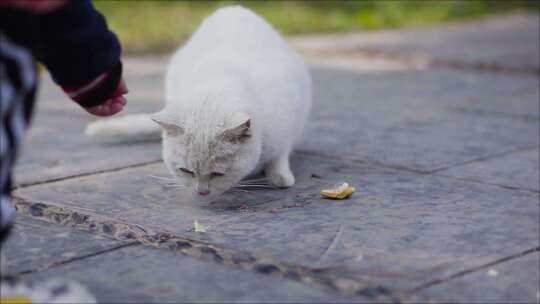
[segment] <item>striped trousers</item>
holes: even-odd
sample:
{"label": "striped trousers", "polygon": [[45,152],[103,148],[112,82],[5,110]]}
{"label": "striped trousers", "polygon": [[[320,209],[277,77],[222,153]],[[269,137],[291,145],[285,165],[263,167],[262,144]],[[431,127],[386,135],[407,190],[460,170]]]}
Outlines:
{"label": "striped trousers", "polygon": [[26,129],[30,121],[34,102],[37,81],[35,60],[28,50],[14,42],[0,30],[0,101],[1,119],[0,142],[0,158],[1,162],[0,173],[0,243],[4,240],[13,222],[14,216],[14,207],[11,201],[12,178],[12,172],[23,138]]}

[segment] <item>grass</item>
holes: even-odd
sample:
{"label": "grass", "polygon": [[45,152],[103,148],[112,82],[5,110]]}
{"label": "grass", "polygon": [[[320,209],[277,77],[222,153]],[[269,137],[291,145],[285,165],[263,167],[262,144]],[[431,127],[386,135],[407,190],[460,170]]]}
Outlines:
{"label": "grass", "polygon": [[334,32],[431,25],[483,17],[487,15],[523,10],[539,12],[539,0],[367,0],[301,1],[169,1],[150,0],[144,1],[108,0],[94,2],[96,7],[106,16],[110,26],[118,35],[122,41],[126,53],[144,53],[165,51],[177,47],[199,24],[204,17],[219,7],[236,4],[241,4],[252,9],[264,17],[284,34],[296,34]]}

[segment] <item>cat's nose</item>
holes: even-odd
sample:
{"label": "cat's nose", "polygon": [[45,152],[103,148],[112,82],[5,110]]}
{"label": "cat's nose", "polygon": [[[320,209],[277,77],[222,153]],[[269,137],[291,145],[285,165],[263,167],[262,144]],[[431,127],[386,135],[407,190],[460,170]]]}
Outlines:
{"label": "cat's nose", "polygon": [[210,190],[200,190],[199,189],[198,194],[202,196],[206,196],[206,195],[210,194]]}
{"label": "cat's nose", "polygon": [[207,196],[209,193],[210,195],[210,188],[208,182],[203,180],[204,181],[199,180],[195,188],[196,192],[201,196]]}

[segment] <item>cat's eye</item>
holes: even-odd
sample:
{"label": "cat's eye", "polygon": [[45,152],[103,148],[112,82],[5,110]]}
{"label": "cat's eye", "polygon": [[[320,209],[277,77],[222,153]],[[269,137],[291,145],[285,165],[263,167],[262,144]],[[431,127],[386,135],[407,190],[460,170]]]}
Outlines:
{"label": "cat's eye", "polygon": [[212,172],[211,175],[211,177],[220,177],[225,175],[224,173],[218,172]]}
{"label": "cat's eye", "polygon": [[185,168],[179,168],[179,170],[187,174],[194,176],[194,172]]}

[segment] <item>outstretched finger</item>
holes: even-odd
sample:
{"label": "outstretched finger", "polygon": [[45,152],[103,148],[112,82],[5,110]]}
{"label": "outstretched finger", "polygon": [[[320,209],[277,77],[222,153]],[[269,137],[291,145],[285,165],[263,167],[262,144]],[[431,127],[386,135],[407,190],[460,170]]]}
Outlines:
{"label": "outstretched finger", "polygon": [[126,98],[122,96],[117,96],[119,97],[115,97],[112,99],[112,103],[115,104],[122,104],[120,105],[125,106],[127,102]]}
{"label": "outstretched finger", "polygon": [[113,97],[117,97],[128,93],[129,91],[125,82],[124,79],[121,79],[117,88],[113,94]]}

